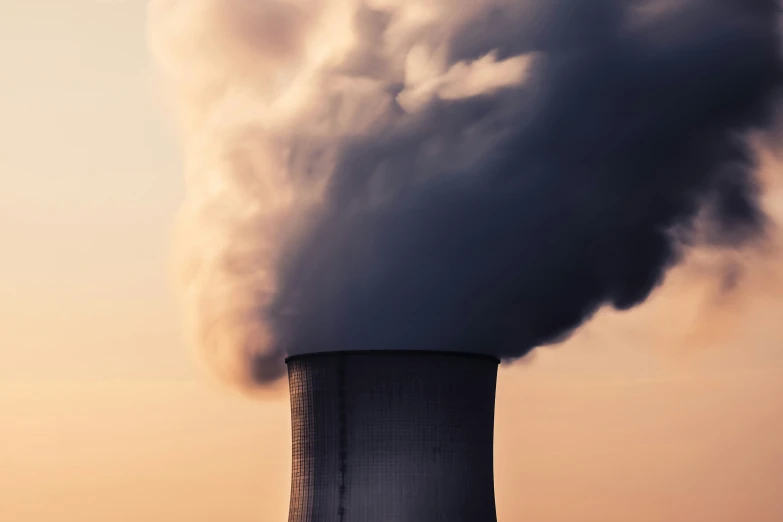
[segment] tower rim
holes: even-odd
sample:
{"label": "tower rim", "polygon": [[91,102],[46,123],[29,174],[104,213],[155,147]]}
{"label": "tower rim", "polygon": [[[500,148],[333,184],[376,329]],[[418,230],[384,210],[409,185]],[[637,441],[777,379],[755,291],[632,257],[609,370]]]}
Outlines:
{"label": "tower rim", "polygon": [[500,365],[501,359],[492,355],[473,352],[434,350],[413,350],[409,349],[401,350],[386,350],[339,350],[315,352],[292,355],[285,358],[285,363],[288,364],[295,361],[321,357],[376,355],[389,356],[389,355],[412,356],[431,356],[454,357],[477,359],[493,362]]}

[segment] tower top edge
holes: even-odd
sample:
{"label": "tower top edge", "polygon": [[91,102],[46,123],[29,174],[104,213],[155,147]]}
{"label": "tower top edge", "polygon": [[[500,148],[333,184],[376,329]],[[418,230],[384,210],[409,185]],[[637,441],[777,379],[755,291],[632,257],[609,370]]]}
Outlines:
{"label": "tower top edge", "polygon": [[500,364],[500,359],[492,355],[470,352],[453,351],[431,350],[345,350],[343,351],[328,351],[299,354],[290,356],[285,359],[286,364],[300,360],[323,357],[330,357],[334,358],[339,357],[364,356],[403,356],[407,357],[424,356],[436,356],[446,358],[462,358],[477,359]]}

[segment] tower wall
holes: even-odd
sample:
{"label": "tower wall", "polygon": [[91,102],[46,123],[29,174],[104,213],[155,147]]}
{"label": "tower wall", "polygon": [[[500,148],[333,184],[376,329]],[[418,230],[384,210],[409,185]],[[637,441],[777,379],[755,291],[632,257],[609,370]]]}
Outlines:
{"label": "tower wall", "polygon": [[289,358],[288,365],[292,415],[293,451],[292,485],[289,522],[496,522],[493,477],[493,443],[494,403],[498,361],[485,356],[431,352],[341,352],[309,355]]}

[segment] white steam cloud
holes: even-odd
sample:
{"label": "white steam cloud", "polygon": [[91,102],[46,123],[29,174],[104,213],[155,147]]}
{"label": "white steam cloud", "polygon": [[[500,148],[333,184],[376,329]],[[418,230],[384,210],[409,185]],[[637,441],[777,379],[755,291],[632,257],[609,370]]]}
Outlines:
{"label": "white steam cloud", "polygon": [[[265,376],[254,373],[269,371],[270,378],[282,369],[283,354],[261,314],[275,295],[276,271],[285,242],[305,228],[310,212],[319,205],[335,164],[336,146],[381,125],[401,108],[413,115],[434,98],[455,99],[469,97],[523,82],[532,54],[499,60],[492,54],[448,65],[435,34],[455,30],[477,7],[466,9],[462,2],[425,0],[360,2],[349,0],[153,0],[150,4],[152,46],[174,91],[184,139],[188,196],[181,212],[176,256],[190,341],[201,347],[212,365],[229,380],[250,383]],[[383,42],[373,30],[374,17],[392,17]],[[352,75],[352,71],[369,68],[377,70],[377,79]],[[390,10],[383,16],[373,9]]]}

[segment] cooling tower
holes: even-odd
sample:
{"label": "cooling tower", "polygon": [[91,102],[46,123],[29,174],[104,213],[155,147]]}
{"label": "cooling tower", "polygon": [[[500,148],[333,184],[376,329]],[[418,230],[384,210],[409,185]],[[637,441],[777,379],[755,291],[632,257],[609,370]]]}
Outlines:
{"label": "cooling tower", "polygon": [[496,522],[493,476],[493,444],[494,406],[498,361],[488,356],[434,352],[397,352],[352,352],[324,353],[292,357],[287,360],[291,398],[293,445],[292,483],[289,522]]}

